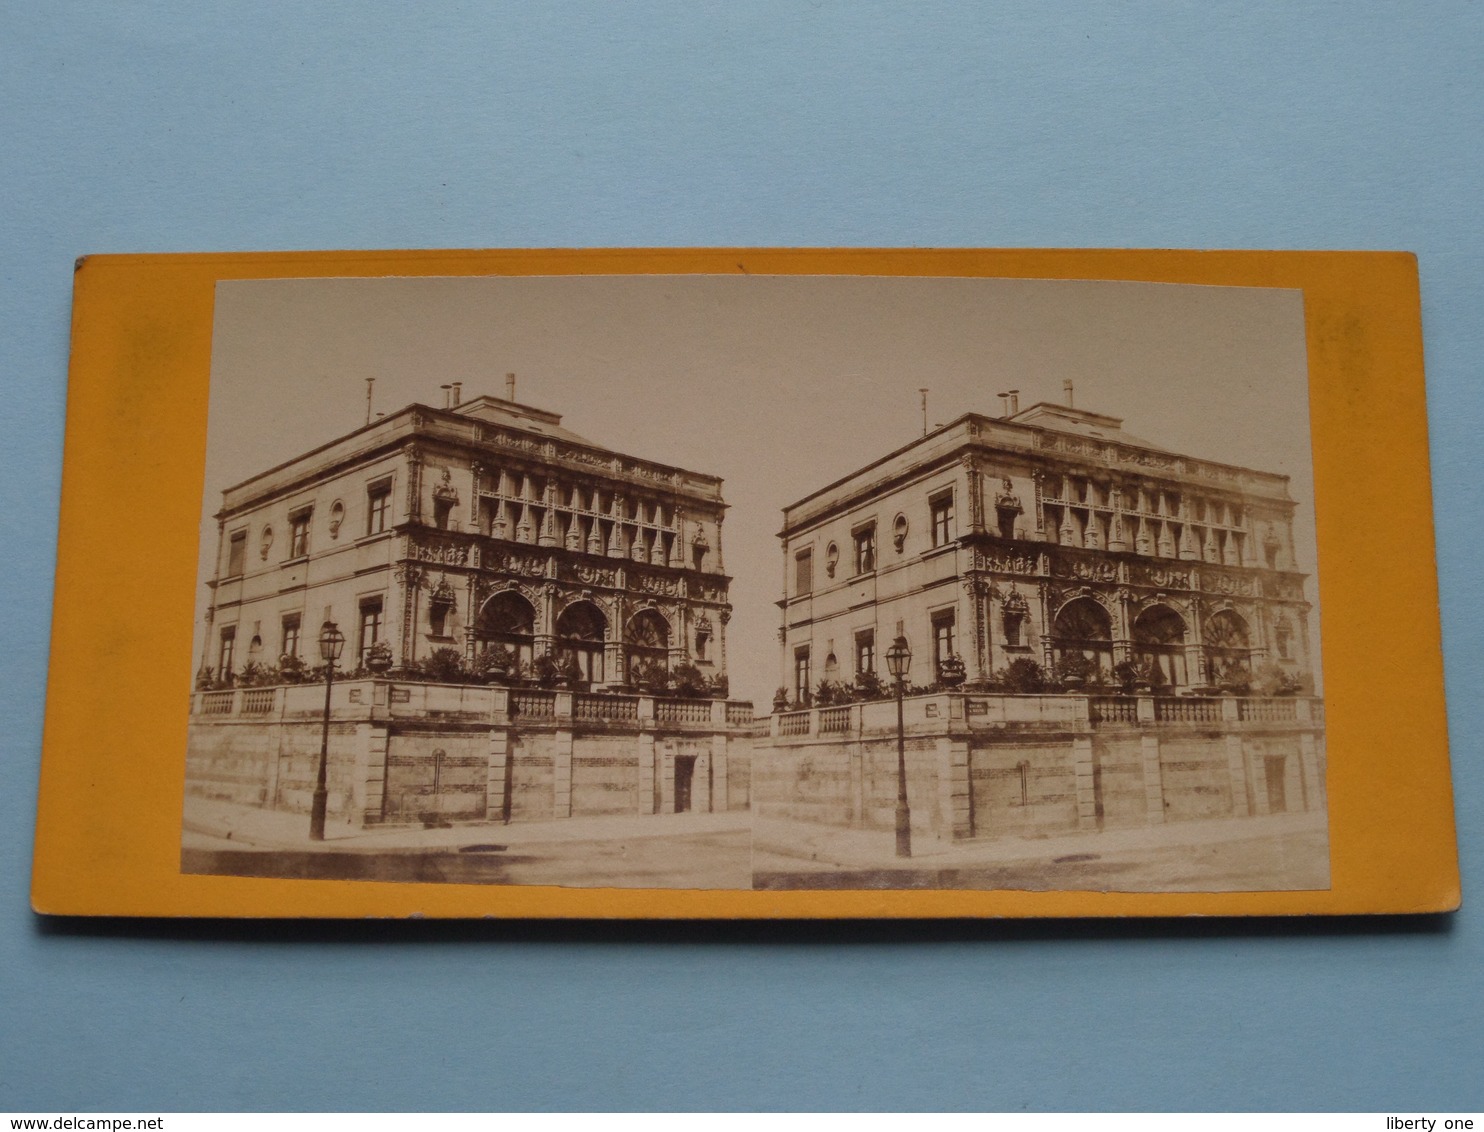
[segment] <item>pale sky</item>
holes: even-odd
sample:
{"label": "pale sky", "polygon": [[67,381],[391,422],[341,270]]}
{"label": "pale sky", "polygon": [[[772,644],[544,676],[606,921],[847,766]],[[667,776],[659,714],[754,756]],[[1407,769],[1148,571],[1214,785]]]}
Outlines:
{"label": "pale sky", "polygon": [[[563,414],[563,426],[609,449],[725,478],[724,565],[733,577],[727,659],[734,697],[751,698],[765,711],[777,684],[780,508],[921,435],[919,387],[929,387],[929,425],[948,422],[965,412],[999,415],[1001,390],[1020,389],[1020,406],[1061,399],[1063,378],[1075,380],[1077,406],[1123,418],[1128,432],[1179,453],[1290,475],[1300,567],[1316,576],[1302,293],[1293,290],[1091,281],[738,275],[256,280],[217,284],[200,577],[210,577],[222,489],[363,425],[367,377],[375,377],[375,409],[389,413],[414,402],[442,406],[441,383],[462,380],[464,398],[503,393],[505,372],[518,373],[518,401]],[[1317,659],[1318,577],[1310,576],[1311,638]],[[197,649],[206,597],[204,584],[198,592]]]}

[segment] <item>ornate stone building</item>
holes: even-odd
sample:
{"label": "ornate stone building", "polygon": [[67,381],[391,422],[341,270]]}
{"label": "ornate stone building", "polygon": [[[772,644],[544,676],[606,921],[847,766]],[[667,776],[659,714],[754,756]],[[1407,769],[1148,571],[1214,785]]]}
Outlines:
{"label": "ornate stone building", "polygon": [[1009,393],[1003,417],[968,414],[785,508],[782,533],[786,584],[781,605],[782,684],[791,698],[803,701],[822,679],[849,683],[865,670],[885,674],[884,651],[899,631],[913,647],[912,682],[930,684],[948,657],[961,658],[969,681],[988,680],[1022,656],[1050,669],[1074,652],[1108,672],[1121,661],[1134,661],[1167,693],[1240,682],[1266,659],[1294,678],[1311,672],[1307,584],[1294,553],[1293,502],[1285,476],[1173,453],[1124,432],[1121,419],[1072,407],[1069,386],[1065,405],[1041,403],[1020,411]]}
{"label": "ornate stone building", "polygon": [[509,647],[525,665],[546,654],[578,664],[581,690],[602,689],[630,681],[637,665],[694,663],[711,677],[725,672],[729,580],[723,571],[721,479],[609,451],[562,428],[560,415],[516,403],[512,376],[504,399],[485,395],[461,404],[455,384],[443,409],[414,404],[226,490],[217,518],[220,538],[201,665],[217,674],[239,671],[249,662],[271,667],[285,654],[318,664],[315,642],[322,621],[335,620],[348,637],[344,667],[354,670],[380,642],[390,646],[396,673],[442,649],[455,649],[470,661],[492,646]]}

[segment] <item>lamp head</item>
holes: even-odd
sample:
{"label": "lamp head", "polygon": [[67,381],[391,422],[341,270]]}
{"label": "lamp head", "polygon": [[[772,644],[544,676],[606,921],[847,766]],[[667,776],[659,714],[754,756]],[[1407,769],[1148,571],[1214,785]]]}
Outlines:
{"label": "lamp head", "polygon": [[911,651],[905,636],[898,635],[886,652],[886,657],[888,669],[893,679],[900,681],[905,678],[910,668]]}
{"label": "lamp head", "polygon": [[340,659],[345,643],[345,636],[334,622],[328,620],[323,623],[318,639],[321,658],[328,663],[334,663]]}

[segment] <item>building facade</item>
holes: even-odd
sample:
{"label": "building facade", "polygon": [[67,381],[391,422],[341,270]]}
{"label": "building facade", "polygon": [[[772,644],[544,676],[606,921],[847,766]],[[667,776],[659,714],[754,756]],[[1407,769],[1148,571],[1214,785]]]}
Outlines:
{"label": "building facade", "polygon": [[912,682],[932,685],[949,657],[961,661],[969,686],[991,682],[1022,657],[1053,672],[1075,653],[1078,667],[1108,673],[1124,661],[1137,665],[1152,690],[1177,693],[1245,683],[1268,660],[1296,685],[1312,672],[1305,575],[1295,555],[1288,477],[1169,452],[1124,432],[1121,419],[1072,407],[1068,404],[1009,405],[1003,417],[968,414],[784,509],[781,684],[788,699],[805,705],[821,681],[849,684],[866,672],[885,676],[884,651],[900,632],[913,648]]}
{"label": "building facade", "polygon": [[203,674],[221,685],[250,663],[270,668],[287,656],[318,665],[316,639],[323,621],[336,621],[348,638],[344,668],[361,669],[374,648],[390,649],[395,676],[441,650],[453,649],[471,664],[490,649],[503,648],[528,670],[543,655],[576,670],[574,686],[588,692],[632,683],[642,669],[692,663],[711,679],[725,674],[729,579],[723,571],[721,479],[602,449],[563,428],[559,415],[515,402],[512,378],[505,398],[484,396],[459,404],[456,390],[442,409],[415,404],[226,490],[218,516],[219,542],[201,661]]}

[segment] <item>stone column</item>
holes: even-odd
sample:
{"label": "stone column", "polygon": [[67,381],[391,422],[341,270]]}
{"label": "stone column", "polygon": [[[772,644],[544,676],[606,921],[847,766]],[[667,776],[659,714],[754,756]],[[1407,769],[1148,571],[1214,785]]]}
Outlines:
{"label": "stone column", "polygon": [[386,726],[367,722],[356,724],[354,742],[355,761],[351,797],[351,811],[355,823],[363,826],[380,821],[383,811],[389,731]]}
{"label": "stone column", "polygon": [[946,840],[951,842],[966,839],[973,836],[969,770],[970,762],[970,745],[967,738],[943,737],[938,740],[940,783],[940,801],[946,824]]}
{"label": "stone column", "polygon": [[495,726],[489,732],[488,759],[488,770],[486,790],[486,820],[499,820],[507,825],[512,817],[514,755],[510,729],[506,726]]}
{"label": "stone column", "polygon": [[864,754],[861,742],[857,739],[850,742],[847,749],[849,783],[847,823],[853,828],[864,828],[867,823],[867,801],[864,790],[865,777],[863,767]]}
{"label": "stone column", "polygon": [[574,741],[569,716],[565,727],[559,726],[553,737],[553,818],[568,818],[572,816],[572,765]]}
{"label": "stone column", "polygon": [[1251,816],[1252,810],[1242,735],[1229,733],[1225,737],[1229,777],[1232,795],[1232,808],[1234,816],[1245,817]]}
{"label": "stone column", "polygon": [[1265,759],[1249,750],[1244,750],[1246,766],[1251,787],[1251,798],[1254,816],[1266,816],[1270,813]]}
{"label": "stone column", "polygon": [[1323,810],[1325,802],[1324,785],[1318,764],[1317,746],[1313,732],[1304,731],[1299,734],[1300,759],[1305,811]]}
{"label": "stone column", "polygon": [[713,812],[726,812],[729,808],[729,737],[724,733],[712,735],[710,761],[712,769],[712,780],[711,803]]}
{"label": "stone column", "polygon": [[675,776],[675,755],[673,741],[656,745],[656,769],[659,776],[660,798],[659,812],[663,814],[673,814],[675,810],[674,780]]}
{"label": "stone column", "polygon": [[646,815],[653,815],[658,811],[659,801],[659,785],[656,778],[655,734],[650,730],[643,730],[638,737],[638,776],[639,782],[638,813]]}
{"label": "stone column", "polygon": [[1096,830],[1099,824],[1096,809],[1096,793],[1092,736],[1075,736],[1072,741],[1078,811],[1078,828],[1084,830]]}
{"label": "stone column", "polygon": [[1165,812],[1163,796],[1159,738],[1155,735],[1145,733],[1141,738],[1141,750],[1146,803],[1146,818],[1149,824],[1162,824],[1165,819]]}

